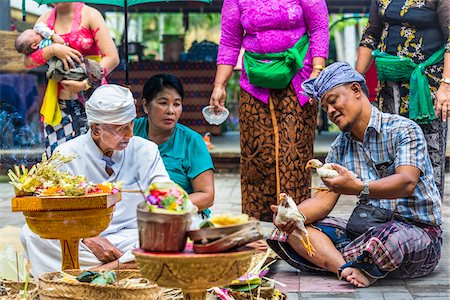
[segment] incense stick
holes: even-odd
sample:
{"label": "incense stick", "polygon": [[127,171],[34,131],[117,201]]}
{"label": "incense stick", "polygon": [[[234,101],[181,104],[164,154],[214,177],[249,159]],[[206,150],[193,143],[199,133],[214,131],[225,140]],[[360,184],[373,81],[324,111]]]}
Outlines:
{"label": "incense stick", "polygon": [[310,187],[308,188],[312,190],[323,191],[330,191],[329,188],[325,187]]}
{"label": "incense stick", "polygon": [[18,257],[18,253],[19,252],[15,251],[16,261],[16,268],[17,278],[17,282],[20,282],[19,271],[19,266]]}

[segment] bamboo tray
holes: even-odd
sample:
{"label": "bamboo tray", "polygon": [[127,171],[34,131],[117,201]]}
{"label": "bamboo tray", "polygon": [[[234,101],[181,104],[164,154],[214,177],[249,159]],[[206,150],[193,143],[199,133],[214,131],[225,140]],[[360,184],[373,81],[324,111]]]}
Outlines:
{"label": "bamboo tray", "polygon": [[11,199],[12,212],[43,211],[54,211],[77,210],[95,209],[102,208],[107,208],[111,207],[121,200],[121,192],[114,194],[96,194],[80,196],[48,196],[44,197],[34,196],[30,196],[16,197]]}

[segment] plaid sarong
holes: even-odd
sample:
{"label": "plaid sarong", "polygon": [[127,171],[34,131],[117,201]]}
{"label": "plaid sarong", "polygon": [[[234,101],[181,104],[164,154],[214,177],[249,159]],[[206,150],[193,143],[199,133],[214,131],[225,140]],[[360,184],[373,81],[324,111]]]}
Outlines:
{"label": "plaid sarong", "polygon": [[89,129],[85,109],[82,103],[77,99],[72,100],[58,100],[62,115],[61,123],[54,126],[52,126],[44,122],[44,132],[46,151],[47,157],[50,157],[56,147],[80,135],[87,133]]}
{"label": "plaid sarong", "polygon": [[[337,250],[341,252],[346,263],[340,267],[340,271],[348,267],[359,268],[374,278],[382,278],[393,271],[393,277],[406,278],[412,278],[424,276],[432,272],[436,266],[440,258],[442,239],[442,229],[438,226],[432,226],[421,228],[414,225],[397,221],[393,221],[371,228],[364,234],[352,241],[346,236],[346,220],[328,217],[311,225],[326,234],[333,242]],[[268,239],[268,244],[281,258],[291,265],[303,271],[310,272],[328,272],[325,270],[312,264],[299,255],[295,251],[288,243],[273,239]]]}

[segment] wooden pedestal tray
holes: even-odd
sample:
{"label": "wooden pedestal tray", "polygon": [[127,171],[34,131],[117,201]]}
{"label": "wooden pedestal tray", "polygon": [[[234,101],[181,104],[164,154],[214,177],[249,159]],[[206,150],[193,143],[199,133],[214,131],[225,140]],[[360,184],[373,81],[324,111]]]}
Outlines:
{"label": "wooden pedestal tray", "polygon": [[71,269],[79,269],[78,250],[80,239],[97,236],[108,227],[111,221],[115,207],[114,205],[121,200],[121,193],[114,194],[97,194],[82,196],[54,196],[46,197],[28,196],[12,198],[12,211],[17,212],[23,212],[27,224],[31,230],[42,238],[49,239],[56,239],[60,240],[62,252],[62,270]]}
{"label": "wooden pedestal tray", "polygon": [[182,288],[185,299],[192,300],[201,300],[206,299],[206,289],[212,287],[229,285],[233,279],[240,277],[248,270],[254,250],[255,249],[245,248],[232,252],[220,253],[196,254],[191,251],[176,253],[146,252],[141,249],[132,250],[137,262],[142,276],[156,283],[160,286],[172,288]]}

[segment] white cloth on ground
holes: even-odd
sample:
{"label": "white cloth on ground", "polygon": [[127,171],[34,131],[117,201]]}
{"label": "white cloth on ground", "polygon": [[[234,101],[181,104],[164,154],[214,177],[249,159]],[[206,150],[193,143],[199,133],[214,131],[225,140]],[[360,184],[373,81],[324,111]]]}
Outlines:
{"label": "white cloth on ground", "polygon": [[[132,137],[124,151],[114,151],[111,157],[114,162],[112,175],[110,177],[105,170],[106,162],[102,160],[103,154],[93,140],[90,130],[87,134],[80,136],[57,147],[55,151],[59,151],[64,154],[76,154],[77,158],[64,165],[61,169],[75,175],[85,175],[88,181],[98,183],[106,181],[123,182],[123,190],[137,190],[141,188],[145,189],[151,182],[167,182],[171,181],[165,168],[156,144],[140,137]],[[138,247],[138,235],[136,213],[136,205],[145,200],[140,194],[123,193],[121,201],[117,204],[110,226],[99,235],[106,238],[120,250],[125,253],[119,261],[123,262],[132,261],[131,249]],[[61,270],[61,251],[59,241],[42,239],[35,234],[25,225],[21,233],[21,240],[32,266],[32,275],[37,279],[40,273]],[[80,267],[83,269],[96,266],[101,264],[87,247],[80,243],[79,253]]]}

